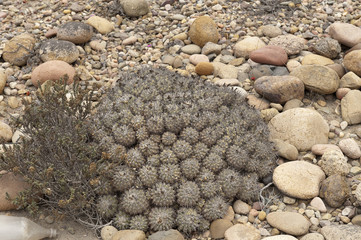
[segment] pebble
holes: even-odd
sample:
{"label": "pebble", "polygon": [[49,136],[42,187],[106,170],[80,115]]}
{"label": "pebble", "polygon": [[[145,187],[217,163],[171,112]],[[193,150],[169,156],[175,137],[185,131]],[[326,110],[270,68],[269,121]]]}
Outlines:
{"label": "pebble", "polygon": [[260,38],[256,37],[248,37],[236,43],[234,47],[234,55],[239,58],[239,57],[248,58],[251,52],[255,50],[259,49],[266,46],[266,45]]}
{"label": "pebble", "polygon": [[320,55],[314,54],[307,54],[303,59],[301,63],[303,64],[301,65],[317,65],[324,66],[334,64],[334,62],[330,59],[326,57]]}
{"label": "pebble", "polygon": [[184,240],[184,238],[182,234],[178,231],[173,229],[171,229],[167,231],[159,231],[150,235],[148,238],[148,240]]}
{"label": "pebble", "polygon": [[195,44],[201,47],[202,47],[208,42],[210,42],[217,43],[219,38],[219,34],[216,23],[208,16],[201,16],[196,19],[192,24],[189,29],[188,34],[190,38],[191,41]]}
{"label": "pebble", "polygon": [[336,145],[334,144],[316,144],[312,146],[311,150],[313,154],[318,155],[323,155],[325,152],[333,150],[340,151],[342,150]]}
{"label": "pebble", "polygon": [[361,50],[355,50],[347,54],[346,55],[344,58],[343,63],[346,69],[353,72],[359,76],[360,78],[361,74],[361,69],[359,65],[359,63],[361,60]]}
{"label": "pebble", "polygon": [[248,204],[240,200],[236,200],[233,205],[233,210],[234,208],[235,213],[239,214],[246,215],[248,214],[251,208]]}
{"label": "pebble", "polygon": [[269,45],[271,46],[266,46],[258,49],[251,52],[249,58],[253,61],[258,63],[274,65],[279,65],[281,66],[286,64],[288,60],[288,56],[284,49],[280,47]]}
{"label": "pebble", "polygon": [[146,236],[144,232],[139,230],[120,230],[113,235],[112,240],[146,240]]}
{"label": "pebble", "polygon": [[99,33],[103,34],[107,34],[113,31],[114,29],[114,25],[106,19],[102,17],[96,16],[92,16],[85,22],[96,29]]}
{"label": "pebble", "polygon": [[[9,41],[5,43],[3,50],[2,58],[6,61],[17,66],[22,66],[26,64],[31,52],[32,52],[35,46],[36,41],[33,35],[27,33],[23,33],[14,37]],[[24,47],[19,47],[19,46],[23,46]]]}
{"label": "pebble", "polygon": [[339,145],[340,148],[344,154],[348,157],[353,159],[357,159],[361,157],[361,152],[360,147],[359,147],[357,142],[352,138],[346,138],[348,139],[344,139],[340,140]]}
{"label": "pebble", "polygon": [[341,51],[341,47],[337,40],[330,38],[325,38],[317,41],[313,48],[316,53],[325,57],[330,58],[328,59],[333,59],[337,57]]}
{"label": "pebble", "polygon": [[292,212],[272,212],[267,215],[267,222],[272,226],[288,234],[296,236],[304,235],[304,234],[308,233],[309,228],[311,225],[309,221],[304,217],[301,214]]}
{"label": "pebble", "polygon": [[289,196],[296,198],[306,199],[310,199],[318,196],[319,192],[319,187],[321,183],[325,178],[325,174],[320,167],[304,161],[291,161],[280,165],[274,170],[273,177],[273,181],[277,188]]}
{"label": "pebble", "polygon": [[135,43],[136,42],[138,38],[135,36],[131,36],[123,40],[122,44],[125,45],[131,45]]}
{"label": "pebble", "polygon": [[323,181],[321,185],[320,192],[320,197],[322,197],[329,206],[337,208],[338,207],[342,206],[342,205],[349,196],[350,194],[350,189],[348,185],[347,180],[345,177],[338,174],[335,174],[330,176]]}
{"label": "pebble", "polygon": [[194,65],[196,65],[201,62],[209,62],[209,60],[207,56],[202,54],[194,54],[189,57],[189,61]]}
{"label": "pebble", "polygon": [[217,55],[221,53],[222,47],[222,46],[212,42],[208,42],[202,47],[201,54],[205,55],[214,54],[216,54]]}
{"label": "pebble", "polygon": [[329,150],[324,153],[321,158],[318,164],[320,166],[327,176],[330,176],[336,174],[345,175],[349,172],[350,168],[348,164],[347,163],[347,159],[343,154],[343,153],[337,150]]}
{"label": "pebble", "polygon": [[355,46],[356,44],[361,42],[361,29],[351,24],[347,23],[341,23],[337,22],[330,25],[329,30],[329,35],[340,43],[346,46],[351,47]]}
{"label": "pebble", "polygon": [[4,71],[0,70],[0,94],[2,94],[4,90],[6,84],[7,78],[7,77]]}
{"label": "pebble", "polygon": [[101,229],[101,234],[102,240],[112,240],[113,235],[119,231],[114,227],[112,226],[106,226]]}
{"label": "pebble", "polygon": [[279,236],[273,236],[264,238],[261,240],[296,240],[298,239],[290,235],[277,235]]}
{"label": "pebble", "polygon": [[236,224],[226,230],[224,235],[225,239],[226,240],[241,240],[245,239],[250,240],[259,240],[261,237],[260,231],[254,227],[250,225],[246,224]]}
{"label": "pebble", "polygon": [[361,91],[357,90],[351,90],[342,98],[341,103],[341,110],[342,118],[343,120],[348,122],[349,125],[361,123],[361,102],[358,100],[361,99]]}
{"label": "pebble", "polygon": [[329,126],[325,120],[317,111],[309,109],[303,108],[293,108],[276,115],[268,124],[270,131],[270,139],[280,139],[284,141],[287,141],[294,146],[300,151],[310,150],[313,145],[318,144],[324,144],[328,142],[328,138]]}
{"label": "pebble", "polygon": [[268,100],[274,103],[280,103],[282,104],[292,99],[297,99],[302,100],[304,96],[304,85],[302,81],[298,77],[286,76],[264,76],[257,79],[254,83],[254,88],[258,94],[262,95]]}
{"label": "pebble", "polygon": [[290,160],[292,161],[297,159],[299,153],[296,147],[289,143],[281,140],[279,139],[275,139],[272,141],[276,144],[275,145],[278,155],[288,160]]}
{"label": "pebble", "polygon": [[196,65],[195,70],[195,72],[199,75],[209,75],[213,74],[214,70],[214,67],[212,63],[206,62],[200,62]]}
{"label": "pebble", "polygon": [[185,53],[190,55],[194,54],[198,54],[201,53],[201,49],[198,45],[194,44],[191,44],[187,45],[181,48],[181,51]]}
{"label": "pebble", "polygon": [[326,239],[359,239],[359,236],[361,236],[361,229],[359,226],[351,225],[328,225],[330,226],[325,226],[321,228],[320,232],[324,237]]}
{"label": "pebble", "polygon": [[58,60],[63,61],[69,63],[69,64],[74,62],[78,59],[79,55],[79,51],[75,44],[69,41],[52,39],[46,41],[41,44],[39,52],[41,60],[45,62],[47,61],[54,60]]}
{"label": "pebble", "polygon": [[144,15],[148,13],[149,12],[149,8],[148,4],[146,0],[121,0],[120,3],[121,7],[124,12],[126,16],[131,17],[139,17]]}
{"label": "pebble", "polygon": [[310,206],[314,207],[316,209],[321,212],[327,212],[327,209],[322,199],[318,197],[315,197],[311,200],[310,205]]}
{"label": "pebble", "polygon": [[34,69],[31,76],[31,80],[34,86],[38,86],[38,83],[42,84],[46,81],[48,80],[57,81],[61,78],[62,78],[66,75],[68,76],[68,80],[67,83],[69,84],[73,82],[73,79],[75,75],[75,70],[72,66],[67,63],[63,61],[56,60],[52,60],[44,63],[40,65]]}
{"label": "pebble", "polygon": [[359,89],[361,86],[361,78],[358,76],[353,72],[349,72],[342,76],[342,77],[340,80],[340,84],[339,88],[340,88]]}
{"label": "pebble", "polygon": [[93,35],[93,29],[90,25],[80,22],[67,22],[59,27],[57,30],[57,38],[60,40],[64,40],[72,42],[76,44],[80,44],[88,42],[92,37]]}
{"label": "pebble", "polygon": [[310,65],[303,65],[291,71],[290,75],[297,77],[305,84],[305,88],[311,91],[322,94],[330,94],[335,93],[339,86],[340,79],[336,72],[331,69],[324,66]]}
{"label": "pebble", "polygon": [[299,239],[302,240],[324,240],[324,237],[319,233],[309,233],[307,234],[301,238]]}
{"label": "pebble", "polygon": [[219,219],[215,220],[211,223],[210,228],[211,237],[217,239],[226,237],[225,236],[225,234],[226,230],[233,226],[232,222],[230,220],[222,219]]}
{"label": "pebble", "polygon": [[294,55],[300,53],[303,49],[305,44],[305,40],[302,38],[289,34],[287,35],[280,35],[271,39],[268,45],[272,45],[281,47],[285,50],[288,55]]}

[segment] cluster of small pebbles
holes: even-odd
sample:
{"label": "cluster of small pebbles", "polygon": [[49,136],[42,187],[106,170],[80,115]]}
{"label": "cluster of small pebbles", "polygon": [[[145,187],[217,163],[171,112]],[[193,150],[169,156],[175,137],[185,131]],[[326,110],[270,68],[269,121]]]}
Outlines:
{"label": "cluster of small pebbles", "polygon": [[[232,87],[245,97],[249,104],[260,111],[260,115],[269,125],[271,139],[275,142],[279,156],[278,165],[273,174],[273,186],[268,186],[260,196],[260,202],[248,203],[237,200],[223,218],[212,222],[210,230],[191,239],[261,239],[274,240],[299,239],[303,240],[360,239],[361,233],[361,126],[361,6],[357,0],[293,0],[289,1],[265,0],[231,1],[221,0],[170,0],[70,1],[66,0],[20,1],[0,0],[0,94],[0,136],[10,144],[18,142],[21,132],[8,126],[8,115],[20,115],[23,108],[22,100],[31,101],[33,94],[41,84],[68,75],[67,80],[70,85],[76,77],[84,85],[107,88],[117,81],[119,73],[144,64],[156,67],[165,67],[186,76],[198,76],[201,80]],[[137,230],[118,230],[109,226],[102,228],[102,240],[139,239],[188,239],[175,230],[152,233],[147,233]],[[6,211],[14,208],[4,200],[6,191],[14,194],[21,189],[21,180],[0,178],[0,210]]]}

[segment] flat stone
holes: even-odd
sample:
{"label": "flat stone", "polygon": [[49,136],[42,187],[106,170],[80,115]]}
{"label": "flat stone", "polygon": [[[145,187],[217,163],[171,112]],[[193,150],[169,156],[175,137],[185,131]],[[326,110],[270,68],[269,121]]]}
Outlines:
{"label": "flat stone", "polygon": [[361,152],[360,148],[357,143],[353,138],[346,138],[348,139],[344,139],[340,140],[339,145],[340,148],[344,154],[348,157],[353,159],[357,159],[361,157]]}
{"label": "flat stone", "polygon": [[214,54],[219,55],[221,53],[222,47],[222,46],[212,42],[207,42],[203,47],[201,53],[205,55]]}
{"label": "flat stone", "polygon": [[217,43],[220,36],[218,32],[216,23],[208,16],[201,16],[196,19],[192,24],[189,29],[188,34],[192,42],[196,44],[201,47],[202,47],[208,42],[210,42]]}
{"label": "flat stone", "polygon": [[213,62],[214,70],[214,75],[219,77],[223,79],[237,79],[238,75],[238,70],[235,66],[229,65],[224,64],[219,62]]}
{"label": "flat stone", "polygon": [[230,220],[222,219],[217,219],[211,223],[210,228],[211,237],[217,239],[224,238],[226,230],[233,226],[232,222]]}
{"label": "flat stone", "polygon": [[318,155],[323,155],[326,151],[335,150],[341,151],[341,150],[337,145],[333,144],[316,144],[312,146],[311,150],[313,154]]}
{"label": "flat stone", "polygon": [[272,25],[266,25],[261,27],[262,28],[261,30],[264,35],[270,38],[272,38],[276,37],[280,35],[282,35],[282,29],[279,28],[279,27]]}
{"label": "flat stone", "polygon": [[248,94],[246,98],[249,105],[259,110],[261,110],[268,109],[270,105],[269,101],[265,99],[259,98],[251,94]]}
{"label": "flat stone", "polygon": [[290,109],[297,108],[299,108],[303,106],[304,105],[302,101],[298,99],[292,99],[288,101],[284,104],[283,111],[284,112]]}
{"label": "flat stone", "polygon": [[201,49],[198,45],[194,44],[191,44],[187,45],[181,48],[181,51],[185,53],[190,55],[194,54],[198,54],[201,53]]}
{"label": "flat stone", "polygon": [[289,34],[287,35],[281,35],[271,39],[268,45],[272,45],[281,47],[285,50],[288,55],[294,55],[299,53],[303,50],[305,43],[305,39]]}
{"label": "flat stone", "polygon": [[92,37],[93,35],[93,27],[85,23],[79,22],[67,22],[59,27],[57,31],[57,38],[60,40],[64,40],[72,42],[75,44],[80,44],[88,42]]}
{"label": "flat stone", "polygon": [[122,44],[125,45],[130,45],[134,44],[137,40],[137,37],[135,36],[131,36],[123,40]]}
{"label": "flat stone", "polygon": [[0,176],[0,211],[5,211],[14,210],[18,207],[14,205],[10,202],[12,201],[7,200],[7,194],[9,195],[11,200],[15,199],[19,194],[21,192],[26,190],[29,186],[20,175],[15,175],[12,173],[6,173],[1,175]]}
{"label": "flat stone", "polygon": [[251,240],[259,240],[261,239],[261,235],[259,230],[254,227],[250,225],[242,224],[236,224],[231,227],[227,229],[224,235],[225,236],[225,240],[246,240],[244,239]]}
{"label": "flat stone", "polygon": [[320,55],[314,54],[309,54],[305,56],[302,61],[302,65],[319,65],[324,66],[332,64],[334,64],[334,62],[330,59],[326,57]]}
{"label": "flat stone", "polygon": [[52,60],[59,60],[64,61],[68,63],[72,63],[76,61],[78,59],[79,55],[79,51],[75,44],[69,41],[52,39],[44,42],[42,44],[39,51],[40,57],[44,62]]}
{"label": "flat stone", "polygon": [[321,184],[320,191],[320,197],[324,199],[327,204],[331,207],[337,208],[342,206],[342,205],[350,195],[351,191],[350,187],[348,186],[347,179],[343,176],[336,174],[338,175],[334,175],[330,176],[324,180]]}
{"label": "flat stone", "polygon": [[257,79],[254,83],[254,88],[258,94],[263,96],[271,102],[276,103],[280,103],[282,104],[292,99],[298,99],[302,100],[304,96],[304,84],[299,78],[291,76],[264,76]]}
{"label": "flat stone", "polygon": [[330,25],[329,30],[329,35],[340,43],[346,46],[351,47],[352,47],[361,42],[361,28],[360,28],[348,23],[342,23],[338,22]]}
{"label": "flat stone", "polygon": [[273,180],[278,189],[285,193],[287,195],[291,197],[303,199],[310,199],[316,197],[319,193],[319,189],[321,181],[325,179],[325,175],[320,167],[305,161],[293,161],[284,163],[277,167],[274,171],[273,176]]}
{"label": "flat stone", "polygon": [[311,206],[317,209],[318,211],[323,212],[327,212],[327,209],[322,199],[318,197],[316,197],[312,199],[310,203],[310,207]]}
{"label": "flat stone", "polygon": [[112,240],[146,240],[146,236],[144,232],[139,230],[121,230],[119,231],[113,235]]}
{"label": "flat stone", "polygon": [[353,72],[359,76],[361,77],[361,50],[355,50],[349,53],[344,56],[343,63],[346,69]]}
{"label": "flat stone", "polygon": [[316,111],[311,109],[299,108],[292,108],[277,115],[268,123],[270,134],[270,139],[280,139],[288,142],[296,147],[300,151],[305,151],[310,150],[313,145],[328,142],[328,137],[329,127],[327,123],[323,117]]}
{"label": "flat stone", "polygon": [[99,51],[103,51],[107,48],[106,47],[107,42],[105,41],[95,40],[93,40],[89,42],[89,46],[94,50]]}
{"label": "flat stone", "polygon": [[324,236],[326,240],[334,240],[338,239],[347,240],[359,240],[361,235],[361,230],[360,226],[348,225],[328,225],[330,226],[325,226],[321,228],[320,233]]}
{"label": "flat stone", "polygon": [[173,229],[171,229],[167,231],[159,231],[150,235],[148,238],[148,240],[184,240],[184,238],[182,234],[178,231]]}
{"label": "flat stone", "polygon": [[281,65],[279,66],[286,65],[286,64],[288,60],[288,56],[284,49],[280,47],[276,46],[267,46],[260,48],[251,52],[250,55],[250,59],[255,62],[265,64],[276,65]]}
{"label": "flat stone", "polygon": [[292,212],[272,212],[267,215],[267,222],[272,226],[288,234],[290,234],[296,236],[304,235],[304,234],[308,233],[309,228],[311,224],[305,217],[298,213]]}
{"label": "flat stone", "polygon": [[330,94],[335,93],[339,86],[340,79],[337,73],[333,70],[324,66],[308,65],[303,65],[291,71],[290,75],[298,77],[305,84],[305,88],[312,91],[322,94]]}
{"label": "flat stone", "polygon": [[237,58],[238,57],[248,58],[251,52],[258,49],[263,47],[267,45],[259,38],[257,37],[248,37],[236,43],[234,47],[234,54]]}
{"label": "flat stone", "polygon": [[361,91],[357,90],[351,90],[342,98],[341,103],[341,110],[342,118],[343,120],[348,122],[349,125],[361,123],[361,100],[360,102],[361,96]]}
{"label": "flat stone", "polygon": [[326,174],[326,175],[330,176],[336,174],[346,175],[350,171],[349,167],[347,163],[347,158],[343,155],[341,151],[335,150],[329,150],[324,153],[321,158],[318,164]]}
{"label": "flat stone", "polygon": [[292,160],[297,160],[298,156],[298,151],[296,147],[291,144],[288,143],[279,139],[274,139],[273,141],[277,150],[278,155],[288,160],[294,161]]}
{"label": "flat stone", "polygon": [[189,57],[189,61],[194,65],[196,65],[201,62],[209,62],[209,60],[207,56],[202,54],[194,54]]}
{"label": "flat stone", "polygon": [[99,33],[103,34],[107,34],[113,31],[114,29],[114,25],[106,19],[98,16],[92,16],[85,22],[95,28]]}

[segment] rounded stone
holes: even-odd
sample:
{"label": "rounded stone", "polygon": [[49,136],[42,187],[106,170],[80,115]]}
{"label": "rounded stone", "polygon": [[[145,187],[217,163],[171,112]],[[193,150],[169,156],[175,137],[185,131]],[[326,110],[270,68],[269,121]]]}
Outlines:
{"label": "rounded stone", "polygon": [[331,224],[333,225],[327,225],[321,228],[320,232],[324,237],[327,240],[342,240],[357,240],[360,238],[361,234],[361,230],[360,226],[349,225],[340,224],[342,225]]}
{"label": "rounded stone", "polygon": [[336,174],[345,175],[350,171],[349,167],[347,163],[347,158],[343,155],[341,151],[335,150],[329,150],[324,153],[321,158],[318,164],[322,169],[325,173],[328,176]]}
{"label": "rounded stone", "polygon": [[14,210],[18,208],[7,199],[7,195],[9,195],[10,199],[14,199],[18,196],[20,192],[25,191],[29,186],[20,175],[14,175],[14,174],[10,172],[8,173],[2,174],[0,178],[0,211],[5,211]]}
{"label": "rounded stone", "polygon": [[59,40],[64,40],[69,41],[75,44],[80,44],[88,42],[92,37],[93,35],[93,28],[89,25],[85,23],[79,22],[68,22],[60,26],[57,32],[57,36]]}
{"label": "rounded stone", "polygon": [[113,235],[112,240],[146,240],[146,236],[144,232],[139,230],[121,230],[119,231]]}
{"label": "rounded stone", "polygon": [[253,51],[252,51],[250,55],[250,59],[255,62],[263,64],[278,65],[283,66],[281,65],[286,65],[286,64],[288,60],[288,56],[284,49],[278,46],[266,46]]}
{"label": "rounded stone", "polygon": [[212,42],[207,42],[203,47],[201,53],[205,55],[208,55],[213,53],[217,55],[221,53],[222,47],[222,46]]}
{"label": "rounded stone", "polygon": [[278,236],[273,236],[264,238],[261,240],[296,240],[298,239],[290,235],[276,235]]}
{"label": "rounded stone", "polygon": [[292,160],[297,160],[298,156],[298,151],[296,147],[291,144],[288,143],[279,139],[275,139],[272,141],[276,144],[275,145],[278,155],[288,160],[294,161]]}
{"label": "rounded stone", "polygon": [[279,190],[291,197],[303,199],[310,199],[316,197],[319,193],[319,189],[321,181],[325,179],[325,175],[320,167],[305,161],[293,161],[284,163],[279,166],[274,170],[273,177],[273,181]]}
{"label": "rounded stone", "polygon": [[207,56],[202,54],[194,54],[189,57],[189,61],[194,65],[196,65],[201,62],[209,62],[209,60]]}
{"label": "rounded stone", "polygon": [[279,27],[272,25],[264,25],[266,26],[262,26],[262,31],[263,35],[268,36],[266,37],[272,38],[276,37],[280,35],[282,35],[282,29],[279,28]]}
{"label": "rounded stone", "polygon": [[266,45],[260,38],[256,37],[248,37],[236,43],[234,47],[234,55],[237,57],[249,58],[249,57],[251,53],[252,52],[256,50],[266,46]]}
{"label": "rounded stone", "polygon": [[299,239],[302,240],[324,240],[324,238],[320,233],[316,233],[317,232],[313,233],[309,233],[304,236],[301,238]]}
{"label": "rounded stone", "polygon": [[305,151],[310,150],[313,145],[321,143],[328,143],[328,138],[329,126],[323,117],[316,111],[311,109],[301,108],[293,108],[279,114],[272,118],[268,124],[270,132],[270,139],[280,139],[288,142],[293,145],[300,151]]}
{"label": "rounded stone", "polygon": [[341,79],[344,74],[345,76],[345,69],[342,64],[336,63],[328,65],[326,67],[330,68],[336,72]]}
{"label": "rounded stone", "polygon": [[147,1],[143,0],[121,0],[120,3],[121,6],[126,16],[131,17],[139,17],[144,15],[148,13],[149,11],[149,7]]}
{"label": "rounded stone", "polygon": [[281,35],[271,39],[269,43],[269,45],[272,45],[281,47],[285,50],[288,55],[294,55],[299,53],[303,50],[305,43],[305,39],[289,34],[287,35]]}
{"label": "rounded stone", "polygon": [[313,48],[316,53],[323,56],[327,58],[333,59],[336,58],[341,51],[341,47],[337,40],[330,38],[325,38],[317,41]]}
{"label": "rounded stone", "polygon": [[240,240],[244,239],[251,240],[257,240],[261,239],[261,235],[260,231],[253,226],[244,224],[235,224],[226,230],[224,236],[225,236],[225,240]]}
{"label": "rounded stone", "polygon": [[341,112],[342,118],[345,122],[346,120],[348,124],[356,124],[361,123],[361,103],[360,98],[361,100],[361,91],[357,90],[351,90],[342,98],[341,103]]}
{"label": "rounded stone", "polygon": [[302,60],[302,65],[317,65],[324,66],[334,64],[334,62],[330,59],[326,57],[320,55],[314,54],[307,54]]}
{"label": "rounded stone", "polygon": [[346,138],[348,139],[344,139],[340,140],[339,145],[340,148],[344,154],[348,157],[353,159],[357,159],[361,157],[361,151],[359,146],[357,142],[352,138]]}
{"label": "rounded stone", "polygon": [[248,214],[251,208],[248,204],[240,200],[236,200],[233,205],[233,210],[234,208],[235,213],[239,214],[246,215]]}
{"label": "rounded stone", "polygon": [[210,42],[217,43],[220,36],[217,29],[217,26],[213,20],[208,16],[202,16],[200,17],[199,17],[194,21],[190,27],[188,34],[190,38],[191,41],[201,47],[202,47],[208,42]]}
{"label": "rounded stone", "polygon": [[17,66],[22,66],[26,64],[29,57],[35,46],[36,41],[33,35],[25,33],[19,35],[14,37],[9,41],[5,44],[3,51],[2,58],[6,61]]}
{"label": "rounded stone", "polygon": [[310,205],[311,206],[315,208],[319,211],[325,213],[323,212],[327,212],[327,209],[322,199],[318,197],[316,197],[311,200]]}
{"label": "rounded stone", "polygon": [[351,190],[349,186],[348,187],[347,179],[343,176],[337,174],[335,175],[330,176],[321,183],[320,192],[320,197],[324,199],[327,204],[331,207],[335,207],[336,208],[341,206],[350,195],[351,194]]}
{"label": "rounded stone", "polygon": [[10,126],[7,124],[1,121],[0,122],[0,142],[6,141],[4,142],[10,142],[12,140],[13,132]]}
{"label": "rounded stone", "polygon": [[280,103],[282,104],[292,99],[297,99],[302,100],[304,96],[304,85],[302,81],[298,77],[290,76],[264,76],[257,79],[254,83],[254,88],[256,92],[264,97],[271,102],[276,103]]}
{"label": "rounded stone", "polygon": [[59,60],[64,61],[68,63],[72,63],[76,61],[78,59],[79,55],[79,51],[75,44],[69,41],[52,39],[47,41],[46,41],[41,45],[39,53],[41,58],[44,62],[52,60]]}
{"label": "rounded stone", "polygon": [[330,25],[329,30],[329,35],[340,43],[346,46],[351,47],[352,47],[361,42],[361,28],[360,28],[348,23],[342,23],[338,22]]}
{"label": "rounded stone", "polygon": [[291,71],[290,75],[298,77],[305,85],[306,89],[322,94],[330,94],[335,93],[339,86],[340,79],[337,73],[333,70],[329,68],[324,66],[308,65],[303,65]]}
{"label": "rounded stone", "polygon": [[114,25],[106,19],[101,17],[95,16],[93,16],[89,18],[86,23],[87,23],[91,26],[95,28],[99,33],[103,34],[107,34],[114,30]]}
{"label": "rounded stone", "polygon": [[31,80],[34,86],[38,86],[38,82],[40,85],[48,80],[54,81],[58,81],[66,75],[67,75],[68,78],[67,83],[69,84],[73,82],[73,79],[75,75],[75,70],[72,66],[67,63],[63,61],[57,60],[52,60],[44,63],[40,65],[34,69],[31,75]]}
{"label": "rounded stone", "polygon": [[214,71],[214,67],[212,63],[206,62],[200,62],[196,65],[195,69],[195,72],[199,75],[209,75],[213,74]]}
{"label": "rounded stone", "polygon": [[4,71],[0,70],[0,94],[3,94],[3,91],[5,87],[7,81],[7,77]]}
{"label": "rounded stone", "polygon": [[106,226],[101,229],[101,234],[102,240],[112,240],[113,235],[119,231],[114,227],[112,226]]}
{"label": "rounded stone", "polygon": [[344,58],[343,63],[346,69],[355,73],[356,74],[361,77],[361,50],[355,50],[347,54],[346,55]]}
{"label": "rounded stone", "polygon": [[194,44],[190,44],[188,45],[187,45],[181,48],[181,51],[187,54],[191,54],[189,55],[195,54],[199,54],[201,52],[201,48],[198,45]]}
{"label": "rounded stone", "polygon": [[272,212],[267,215],[267,222],[272,226],[288,234],[290,234],[296,236],[304,235],[304,234],[308,233],[309,228],[311,224],[305,217],[298,213],[292,212]]}
{"label": "rounded stone", "polygon": [[184,238],[182,234],[178,231],[173,229],[171,229],[167,231],[159,231],[150,235],[148,238],[148,240],[184,240]]}
{"label": "rounded stone", "polygon": [[223,238],[224,238],[224,233],[225,235],[226,230],[233,226],[232,222],[230,220],[222,219],[217,219],[211,223],[210,228],[211,237],[216,239]]}
{"label": "rounded stone", "polygon": [[340,88],[336,91],[336,95],[337,99],[341,99],[339,100],[343,99],[344,96],[346,96],[346,94],[350,91],[352,90],[349,88]]}
{"label": "rounded stone", "polygon": [[361,86],[361,78],[358,76],[353,72],[349,72],[342,76],[342,77],[340,81],[340,86],[338,87],[342,88],[359,89]]}
{"label": "rounded stone", "polygon": [[312,146],[311,150],[313,154],[318,155],[323,155],[325,152],[333,150],[341,151],[341,150],[337,145],[333,144],[316,144]]}

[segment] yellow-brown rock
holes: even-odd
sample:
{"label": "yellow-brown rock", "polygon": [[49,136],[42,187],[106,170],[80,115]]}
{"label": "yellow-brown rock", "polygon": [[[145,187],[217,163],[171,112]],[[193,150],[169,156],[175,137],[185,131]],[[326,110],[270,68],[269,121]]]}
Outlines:
{"label": "yellow-brown rock", "polygon": [[210,42],[217,43],[220,36],[217,29],[217,26],[213,20],[208,16],[201,16],[196,19],[192,24],[189,30],[188,34],[192,42],[196,44],[201,47],[202,47],[208,42]]}
{"label": "yellow-brown rock", "polygon": [[10,41],[5,44],[2,56],[4,60],[8,62],[17,66],[22,66],[26,64],[29,57],[34,48],[36,41],[34,37],[30,34],[26,33],[13,37]]}
{"label": "yellow-brown rock", "polygon": [[197,64],[195,68],[195,72],[199,75],[209,75],[213,74],[214,70],[214,67],[212,63],[206,62],[201,62]]}

